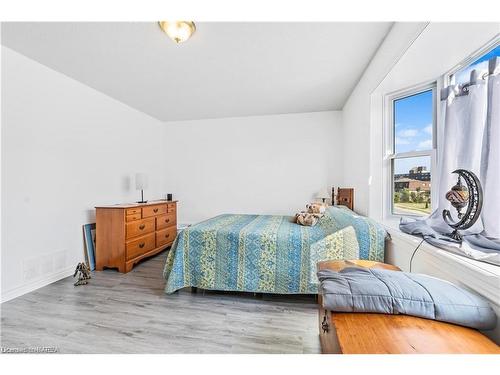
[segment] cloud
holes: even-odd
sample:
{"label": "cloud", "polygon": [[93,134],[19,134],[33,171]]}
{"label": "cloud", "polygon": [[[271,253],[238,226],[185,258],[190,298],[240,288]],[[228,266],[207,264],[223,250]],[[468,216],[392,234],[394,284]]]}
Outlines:
{"label": "cloud", "polygon": [[425,133],[430,134],[432,134],[433,129],[433,125],[431,124],[429,124],[423,129]]}
{"label": "cloud", "polygon": [[424,141],[419,142],[418,147],[417,145],[417,150],[427,150],[432,149],[432,140],[429,139]]}
{"label": "cloud", "polygon": [[398,132],[398,136],[401,137],[406,138],[413,137],[417,136],[418,132],[418,130],[416,129],[406,129]]}
{"label": "cloud", "polygon": [[395,140],[396,144],[401,145],[406,145],[410,144],[409,140],[408,140],[404,138],[396,137]]}

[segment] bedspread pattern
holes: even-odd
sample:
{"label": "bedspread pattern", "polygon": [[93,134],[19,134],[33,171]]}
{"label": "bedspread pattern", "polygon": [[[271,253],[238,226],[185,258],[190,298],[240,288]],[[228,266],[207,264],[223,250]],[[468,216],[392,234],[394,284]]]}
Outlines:
{"label": "bedspread pattern", "polygon": [[221,215],[192,226],[182,231],[176,239],[169,253],[163,274],[167,281],[165,291],[171,293],[184,287],[193,286],[205,289],[272,293],[285,294],[317,293],[316,263],[320,260],[329,259],[365,259],[383,261],[385,232],[383,228],[368,218],[356,215],[346,208],[329,207],[324,217],[313,227],[300,226],[293,222],[293,217],[262,215]]}

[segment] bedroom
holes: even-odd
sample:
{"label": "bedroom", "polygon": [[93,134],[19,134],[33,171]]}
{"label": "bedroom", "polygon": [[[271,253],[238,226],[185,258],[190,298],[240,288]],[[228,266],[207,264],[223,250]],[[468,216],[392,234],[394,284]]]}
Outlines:
{"label": "bedroom", "polygon": [[[500,329],[495,322],[500,311],[500,244],[498,178],[498,64],[500,60],[500,22],[362,21],[297,22],[304,18],[267,20],[234,18],[218,23],[214,17],[192,17],[180,23],[129,17],[123,20],[100,22],[61,16],[60,22],[17,22],[1,19],[2,155],[1,349],[5,354],[43,349],[46,353],[279,354],[362,353],[499,353]],[[351,283],[359,285],[360,300],[383,287],[388,297],[373,305],[342,297],[356,292]],[[468,309],[439,309],[439,303],[460,306],[465,297],[477,304]],[[420,309],[408,303],[407,293],[421,293]],[[417,287],[434,280],[441,280],[427,296]],[[397,325],[409,325],[422,332],[399,339],[405,330]],[[453,222],[463,222],[455,239],[445,236],[455,229]],[[382,338],[388,321],[393,328],[386,343]],[[402,306],[394,306],[394,293],[401,293]],[[443,210],[450,211],[450,219],[443,219]],[[91,232],[90,225],[95,224],[95,244]]]}

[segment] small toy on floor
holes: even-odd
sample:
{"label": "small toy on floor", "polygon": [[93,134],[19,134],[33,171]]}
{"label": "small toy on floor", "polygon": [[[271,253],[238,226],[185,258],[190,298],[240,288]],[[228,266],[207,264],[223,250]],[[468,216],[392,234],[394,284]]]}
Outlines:
{"label": "small toy on floor", "polygon": [[74,286],[84,285],[88,284],[88,279],[91,279],[90,270],[88,266],[85,263],[81,262],[76,267],[73,277],[76,277],[78,273],[78,279],[74,284]]}

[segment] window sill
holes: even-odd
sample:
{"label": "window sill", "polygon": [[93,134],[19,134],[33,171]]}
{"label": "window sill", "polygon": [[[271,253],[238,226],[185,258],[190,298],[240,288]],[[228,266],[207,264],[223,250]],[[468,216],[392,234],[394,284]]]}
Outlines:
{"label": "window sill", "polygon": [[386,217],[381,223],[387,230],[396,230],[400,232],[401,234],[405,234],[399,230],[400,217],[398,216],[388,216],[390,217]]}

